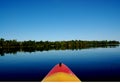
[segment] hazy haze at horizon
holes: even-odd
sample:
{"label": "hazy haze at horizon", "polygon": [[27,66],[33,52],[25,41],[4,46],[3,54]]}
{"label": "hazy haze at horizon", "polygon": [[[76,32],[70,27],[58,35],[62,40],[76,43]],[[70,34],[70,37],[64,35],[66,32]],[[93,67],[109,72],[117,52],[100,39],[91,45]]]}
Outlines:
{"label": "hazy haze at horizon", "polygon": [[120,0],[0,0],[0,38],[10,39],[25,40],[47,40],[51,41],[66,40],[114,40],[119,40],[120,42]]}

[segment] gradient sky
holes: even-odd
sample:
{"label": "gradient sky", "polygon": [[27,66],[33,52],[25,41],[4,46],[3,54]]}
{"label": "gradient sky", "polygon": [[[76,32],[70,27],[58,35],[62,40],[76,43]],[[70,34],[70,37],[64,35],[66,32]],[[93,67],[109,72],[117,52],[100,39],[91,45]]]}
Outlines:
{"label": "gradient sky", "polygon": [[0,38],[10,39],[14,39],[22,41],[23,40],[47,40],[51,41],[64,40],[114,40],[119,40],[120,42],[120,0],[0,0]]}

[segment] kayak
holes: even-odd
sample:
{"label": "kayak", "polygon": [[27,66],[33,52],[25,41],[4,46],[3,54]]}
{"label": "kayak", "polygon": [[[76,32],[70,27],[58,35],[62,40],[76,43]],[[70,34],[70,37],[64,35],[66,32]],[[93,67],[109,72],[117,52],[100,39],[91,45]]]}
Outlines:
{"label": "kayak", "polygon": [[60,63],[56,65],[52,68],[52,69],[45,77],[42,81],[43,82],[80,82],[80,79],[68,68],[65,64],[61,63]]}

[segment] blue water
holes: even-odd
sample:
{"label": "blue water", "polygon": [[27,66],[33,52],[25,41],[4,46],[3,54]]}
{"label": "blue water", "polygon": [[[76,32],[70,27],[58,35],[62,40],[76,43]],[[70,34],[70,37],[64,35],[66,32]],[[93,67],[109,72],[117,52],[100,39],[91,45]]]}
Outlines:
{"label": "blue water", "polygon": [[5,54],[5,56],[0,56],[0,81],[41,81],[45,76],[51,69],[53,67],[60,62],[61,62],[67,65],[81,80],[82,81],[120,81],[120,47],[115,47],[117,48],[95,48],[79,50],[55,50],[39,52],[40,51],[30,53],[28,52],[17,52],[17,54]]}

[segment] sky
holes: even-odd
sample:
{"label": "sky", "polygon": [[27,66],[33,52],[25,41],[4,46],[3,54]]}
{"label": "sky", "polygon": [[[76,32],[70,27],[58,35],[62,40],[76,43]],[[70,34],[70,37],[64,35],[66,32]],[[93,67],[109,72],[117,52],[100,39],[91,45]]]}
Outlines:
{"label": "sky", "polygon": [[120,0],[0,0],[0,38],[9,39],[15,39],[20,41],[29,40],[34,40],[38,41],[40,40],[47,41],[45,40],[52,41],[73,40],[116,40],[120,41]]}

